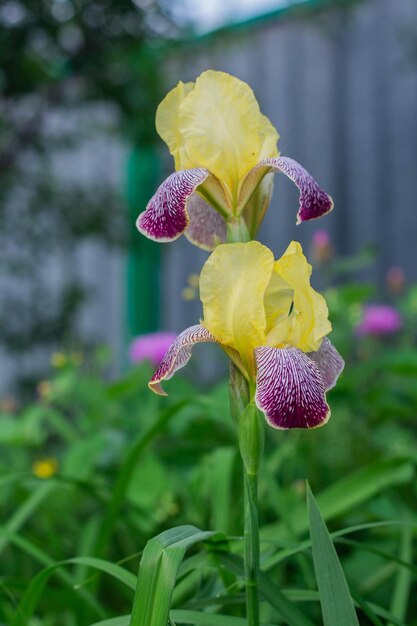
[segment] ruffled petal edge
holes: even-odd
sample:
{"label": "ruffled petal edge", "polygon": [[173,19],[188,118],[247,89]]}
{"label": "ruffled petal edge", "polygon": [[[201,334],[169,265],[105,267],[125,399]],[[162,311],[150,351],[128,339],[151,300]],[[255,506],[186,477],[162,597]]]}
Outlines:
{"label": "ruffled petal edge", "polygon": [[293,181],[299,190],[299,208],[297,214],[297,224],[306,221],[320,218],[332,211],[334,204],[331,196],[323,190],[305,168],[292,158],[280,156],[276,158],[266,158],[259,162],[247,175],[243,183],[239,199],[238,205],[241,209],[245,206],[253,191],[268,171],[272,171],[284,174]]}
{"label": "ruffled petal edge", "polygon": [[166,396],[167,394],[163,389],[161,385],[162,381],[171,379],[175,373],[186,365],[191,357],[192,352],[192,348],[196,343],[207,342],[214,342],[216,341],[209,331],[201,325],[197,324],[186,329],[177,337],[165,355],[157,369],[148,384],[149,388],[155,393],[159,395]]}
{"label": "ruffled petal edge", "polygon": [[161,184],[143,212],[137,217],[136,226],[141,233],[150,239],[159,242],[168,242],[177,239],[185,230],[190,222],[186,207],[187,201],[196,188],[204,182],[211,173],[205,168],[192,168],[194,169],[181,170],[173,173]]}
{"label": "ruffled petal edge", "polygon": [[328,338],[324,337],[320,348],[318,351],[308,353],[309,358],[316,364],[320,372],[326,391],[334,387],[338,379],[344,368],[345,362],[337,350]]}

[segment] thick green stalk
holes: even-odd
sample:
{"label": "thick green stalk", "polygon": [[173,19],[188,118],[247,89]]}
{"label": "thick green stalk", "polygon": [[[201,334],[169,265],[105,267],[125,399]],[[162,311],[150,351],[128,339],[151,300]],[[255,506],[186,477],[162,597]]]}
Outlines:
{"label": "thick green stalk", "polygon": [[259,571],[260,567],[259,562],[260,557],[259,542],[258,510],[257,503],[257,474],[250,474],[245,471],[245,517],[244,540],[245,553],[244,554],[246,595],[247,616],[248,626],[259,626]]}
{"label": "thick green stalk", "polygon": [[248,242],[251,238],[246,224],[242,216],[238,217],[232,217],[228,219],[226,223],[227,233],[226,237],[227,243],[244,242]]}
{"label": "thick green stalk", "polygon": [[259,582],[260,558],[257,495],[257,488],[258,472],[263,452],[264,440],[264,421],[254,403],[250,401],[250,393],[247,381],[236,367],[232,364],[230,382],[230,403],[232,415],[237,425],[240,452],[244,471],[244,553],[246,596],[248,626],[259,626]]}

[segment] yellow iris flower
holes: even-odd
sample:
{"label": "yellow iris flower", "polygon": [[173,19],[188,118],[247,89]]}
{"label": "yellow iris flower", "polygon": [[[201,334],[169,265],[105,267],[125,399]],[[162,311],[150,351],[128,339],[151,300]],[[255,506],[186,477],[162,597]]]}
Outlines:
{"label": "yellow iris flower", "polygon": [[272,174],[280,171],[295,183],[300,192],[297,222],[318,218],[332,210],[333,202],[304,168],[291,158],[280,156],[277,148],[278,132],[268,118],[262,114],[253,92],[246,83],[224,72],[210,70],[203,72],[194,82],[180,83],[169,92],[157,109],[156,126],[158,133],[165,142],[174,158],[176,171],[162,183],[136,222],[138,230],[149,238],[161,242],[172,241],[184,233],[191,242],[205,250],[212,250],[221,242],[247,241],[254,237],[269,205],[273,185]]}
{"label": "yellow iris flower", "polygon": [[264,413],[269,423],[278,428],[309,427],[320,426],[331,415],[325,399],[325,390],[333,386],[343,367],[343,361],[326,336],[331,330],[326,302],[310,285],[311,268],[302,252],[301,245],[293,240],[281,258],[275,261],[272,251],[258,242],[219,245],[205,263],[200,276],[200,296],[203,306],[203,319],[200,325],[193,326],[180,334],[165,356],[150,383],[150,388],[157,393],[164,394],[160,383],[186,364],[191,356],[191,347],[198,342],[207,341],[219,343],[250,384],[256,404]]}
{"label": "yellow iris flower", "polygon": [[248,378],[255,376],[254,350],[261,346],[280,348],[292,346],[306,352],[316,351],[320,348],[323,337],[331,331],[326,302],[310,285],[311,268],[302,252],[301,244],[293,241],[279,260],[275,261],[272,251],[256,241],[218,246],[204,266],[200,278],[200,297],[203,304],[204,317],[202,324],[222,345],[233,349],[238,353],[244,366],[244,372]]}
{"label": "yellow iris flower", "polygon": [[168,94],[158,107],[156,115],[156,130],[167,145],[174,158],[176,171],[197,167],[207,168],[218,180],[222,186],[229,210],[233,213],[236,209],[238,197],[243,181],[252,168],[265,158],[278,156],[277,144],[279,135],[269,119],[260,112],[259,105],[251,88],[244,82],[224,72],[209,70],[200,75],[195,82],[184,83],[180,82]]}

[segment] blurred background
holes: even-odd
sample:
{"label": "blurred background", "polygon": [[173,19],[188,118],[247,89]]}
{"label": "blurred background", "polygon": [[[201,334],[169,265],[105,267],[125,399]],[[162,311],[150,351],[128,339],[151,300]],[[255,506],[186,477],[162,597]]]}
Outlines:
{"label": "blurred background", "polygon": [[[111,347],[111,372],[120,372],[126,365],[127,347],[134,336],[160,329],[178,331],[198,320],[201,310],[193,285],[206,255],[181,238],[172,246],[161,246],[146,240],[135,231],[134,223],[158,184],[173,168],[172,158],[154,130],[156,104],[180,80],[192,80],[207,67],[227,71],[250,83],[263,111],[280,131],[280,151],[302,163],[335,199],[335,211],[324,221],[295,227],[297,189],[283,177],[276,176],[274,198],[259,237],[279,256],[294,237],[310,252],[314,233],[325,227],[334,253],[356,259],[336,281],[349,279],[349,271],[383,290],[390,267],[398,268],[409,284],[417,279],[417,4],[414,0],[298,1],[270,0],[221,1],[165,0],[4,0],[0,6],[0,304],[0,391],[30,390],[48,372],[50,355],[57,350],[86,350],[102,343]],[[217,363],[209,358],[202,369],[209,378],[215,375]]]}
{"label": "blurred background", "polygon": [[[151,394],[146,386],[153,369],[176,333],[199,320],[198,275],[207,256],[182,237],[170,245],[155,244],[138,234],[134,222],[160,183],[173,169],[173,161],[154,127],[156,105],[179,80],[193,80],[206,68],[228,71],[251,84],[263,111],[280,131],[280,152],[299,161],[335,199],[335,210],[323,220],[296,226],[297,190],[284,176],[276,176],[273,200],[259,236],[279,257],[293,237],[300,241],[313,267],[314,285],[325,294],[333,327],[331,339],[346,361],[345,371],[328,397],[333,415],[327,427],[311,431],[268,431],[260,482],[260,516],[271,578],[316,624],[322,623],[314,572],[309,552],[282,561],[280,548],[306,538],[305,479],[309,480],[329,529],[339,531],[337,550],[360,612],[360,626],[417,625],[415,542],[416,480],[417,434],[417,1],[411,0],[0,0],[0,555],[0,626],[77,626],[130,613],[134,593],[113,577],[116,562],[135,575],[145,542],[168,527],[189,524],[239,537],[242,531],[242,481],[234,424],[229,415],[226,360],[218,346],[198,346],[191,364],[167,384],[168,399]],[[243,615],[241,580],[200,568],[198,558],[176,587],[172,606]],[[79,559],[58,569],[44,588],[37,586],[39,570],[75,556]],[[263,603],[263,621],[284,624],[272,607]],[[106,559],[107,574],[95,572],[86,556]],[[237,603],[218,604],[219,595],[237,591]],[[356,525],[356,541],[341,537]]]}

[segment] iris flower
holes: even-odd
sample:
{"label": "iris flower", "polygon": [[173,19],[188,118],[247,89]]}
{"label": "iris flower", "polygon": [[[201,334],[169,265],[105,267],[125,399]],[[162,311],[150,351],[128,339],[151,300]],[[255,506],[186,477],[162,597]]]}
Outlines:
{"label": "iris flower", "polygon": [[[321,189],[308,172],[293,159],[280,156],[277,147],[278,133],[268,118],[262,114],[252,90],[246,83],[226,73],[209,70],[204,72],[193,82],[186,83],[180,82],[168,94],[158,107],[156,118],[157,131],[167,145],[174,158],[176,171],[163,182],[149,202],[146,209],[137,219],[137,229],[150,239],[162,242],[173,241],[183,233],[191,242],[204,249],[211,250],[220,242],[253,238],[265,214],[272,192],[272,173],[281,172],[290,178],[300,190],[297,223],[321,217],[333,209],[332,198]],[[233,235],[227,237],[227,230]]]}
{"label": "iris flower", "polygon": [[263,413],[270,426],[281,429],[318,427],[329,419],[330,413],[325,394],[335,383],[344,366],[343,360],[326,336],[331,330],[326,302],[310,285],[311,268],[302,252],[300,244],[293,241],[280,259],[274,261],[273,253],[257,241],[217,246],[204,265],[200,278],[200,296],[203,306],[203,319],[200,324],[188,328],[180,334],[169,349],[149,383],[150,388],[157,394],[166,395],[160,383],[170,378],[189,361],[193,345],[200,342],[217,342],[248,381],[252,399]]}

